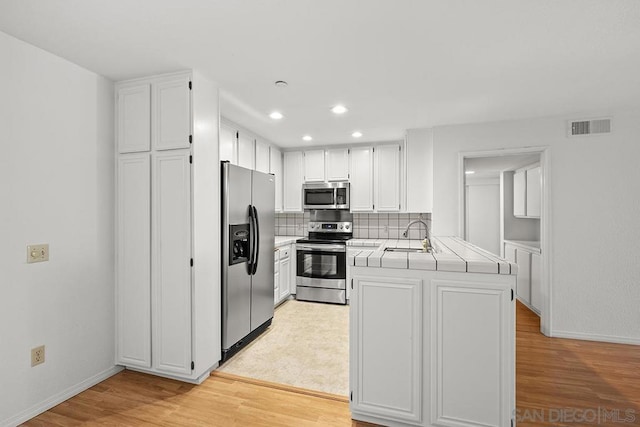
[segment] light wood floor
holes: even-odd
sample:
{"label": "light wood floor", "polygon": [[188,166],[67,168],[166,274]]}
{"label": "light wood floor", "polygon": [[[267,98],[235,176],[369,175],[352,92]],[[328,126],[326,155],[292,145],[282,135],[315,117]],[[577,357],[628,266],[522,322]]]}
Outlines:
{"label": "light wood floor", "polygon": [[[517,426],[560,425],[564,426],[613,425],[620,427],[640,426],[640,346],[624,345],[545,337],[540,333],[539,318],[518,301],[516,309],[516,395],[517,413],[523,416]],[[604,410],[610,411],[620,409],[618,421],[604,419]],[[623,422],[626,410],[633,410],[635,420]],[[592,414],[597,414],[600,407],[601,421],[590,422]],[[534,411],[540,414],[544,411],[543,423],[539,418],[533,418]],[[559,418],[562,413],[566,414],[565,422],[560,422]],[[570,421],[572,410],[575,415],[574,421]],[[582,416],[587,416],[584,421],[578,420]]]}
{"label": "light wood floor", "polygon": [[[366,426],[351,420],[346,397],[318,393],[216,373],[201,385],[197,386],[128,371],[124,371],[27,422],[27,426],[72,426],[85,425],[163,426]],[[640,425],[640,347],[573,340],[547,338],[539,333],[539,318],[518,302],[517,311],[517,401],[518,413],[522,418],[517,426],[562,425],[566,426],[611,425],[622,427]],[[636,418],[631,422],[565,422],[542,422],[533,417],[544,412],[544,420],[557,419],[561,410],[578,415],[585,410],[598,410],[596,408],[621,409],[621,417],[626,417],[624,410],[633,410]]]}

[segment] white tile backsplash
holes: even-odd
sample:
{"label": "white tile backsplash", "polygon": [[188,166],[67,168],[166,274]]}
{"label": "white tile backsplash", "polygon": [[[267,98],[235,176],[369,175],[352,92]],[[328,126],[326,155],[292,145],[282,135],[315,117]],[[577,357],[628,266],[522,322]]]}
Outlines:
{"label": "white tile backsplash", "polygon": [[[411,220],[418,219],[423,219],[431,229],[431,213],[414,213],[410,214],[404,213],[399,214],[395,213],[359,213],[354,215],[354,237],[359,238],[398,239],[405,239],[402,235],[407,225]],[[425,232],[423,224],[416,224],[412,226],[406,239],[423,239]]]}
{"label": "white tile backsplash", "polygon": [[[409,222],[415,219],[422,219],[431,227],[431,213],[414,213],[410,214],[404,213],[399,214],[395,213],[355,213],[353,216],[353,230],[354,238],[358,238],[365,239],[369,238],[382,239],[406,239],[401,235]],[[275,229],[276,235],[285,236],[305,236],[308,234],[307,229],[307,225],[310,219],[308,212],[303,213],[277,213],[275,216]],[[410,230],[407,239],[423,239],[425,232],[423,224],[415,224]]]}
{"label": "white tile backsplash", "polygon": [[309,220],[308,214],[296,213],[275,213],[275,234],[281,236],[298,236],[302,237],[307,235],[307,230],[306,225],[308,224]]}

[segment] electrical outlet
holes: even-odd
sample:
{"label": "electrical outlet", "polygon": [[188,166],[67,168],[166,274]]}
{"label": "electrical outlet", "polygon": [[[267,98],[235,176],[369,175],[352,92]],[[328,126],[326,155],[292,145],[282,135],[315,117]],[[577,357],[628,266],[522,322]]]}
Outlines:
{"label": "electrical outlet", "polygon": [[45,362],[45,347],[43,344],[42,346],[36,347],[31,350],[31,366],[33,367],[37,365],[41,364]]}

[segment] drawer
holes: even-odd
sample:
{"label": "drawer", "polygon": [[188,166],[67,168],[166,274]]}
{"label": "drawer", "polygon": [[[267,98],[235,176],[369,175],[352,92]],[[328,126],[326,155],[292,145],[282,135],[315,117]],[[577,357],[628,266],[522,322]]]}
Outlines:
{"label": "drawer", "polygon": [[290,244],[289,246],[285,246],[280,248],[279,250],[280,254],[280,259],[282,260],[290,257],[291,248]]}

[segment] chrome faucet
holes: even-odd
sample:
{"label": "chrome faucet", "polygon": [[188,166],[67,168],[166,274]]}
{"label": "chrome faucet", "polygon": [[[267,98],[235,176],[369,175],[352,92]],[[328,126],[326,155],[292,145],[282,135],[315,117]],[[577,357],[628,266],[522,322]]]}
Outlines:
{"label": "chrome faucet", "polygon": [[407,225],[405,231],[402,233],[403,237],[407,237],[410,227],[416,223],[420,223],[424,225],[425,227],[425,236],[424,238],[428,240],[428,226],[425,221],[424,222],[421,218],[416,220],[410,221]]}

